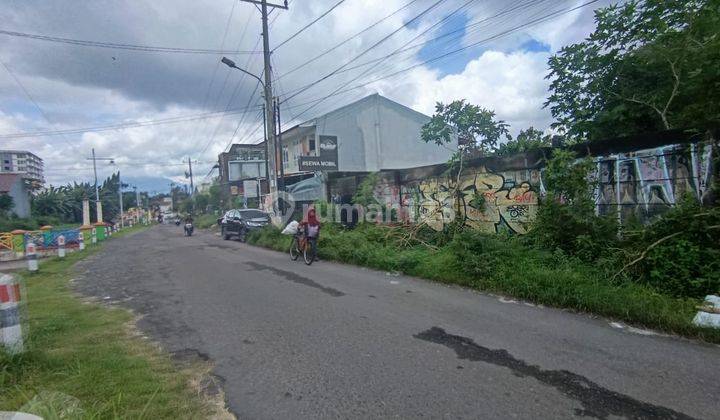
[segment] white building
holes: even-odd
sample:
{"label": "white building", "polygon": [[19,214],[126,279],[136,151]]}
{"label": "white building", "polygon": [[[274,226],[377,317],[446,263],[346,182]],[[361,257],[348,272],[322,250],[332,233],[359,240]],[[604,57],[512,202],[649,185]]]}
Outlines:
{"label": "white building", "polygon": [[426,143],[421,140],[422,126],[429,121],[430,117],[377,94],[374,94],[288,129],[282,133],[282,157],[286,188],[297,201],[312,201],[320,199],[330,199],[330,186],[340,184],[347,186],[339,190],[344,200],[348,200],[365,174],[384,170],[408,169],[447,162],[458,144],[448,144],[445,148],[433,143]]}
{"label": "white building", "polygon": [[448,149],[456,149],[456,145],[449,145],[445,148],[423,142],[420,136],[422,127],[430,117],[377,94],[374,94],[296,126],[282,133],[283,168],[286,175],[291,175],[302,171],[298,164],[299,158],[303,156],[320,156],[320,136],[337,137],[337,172],[375,172],[380,170],[403,169],[430,165],[447,162],[452,152]]}
{"label": "white building", "polygon": [[36,187],[41,187],[44,183],[44,179],[43,160],[39,157],[31,152],[18,150],[0,150],[0,173],[17,173],[21,174],[23,178],[30,181]]}

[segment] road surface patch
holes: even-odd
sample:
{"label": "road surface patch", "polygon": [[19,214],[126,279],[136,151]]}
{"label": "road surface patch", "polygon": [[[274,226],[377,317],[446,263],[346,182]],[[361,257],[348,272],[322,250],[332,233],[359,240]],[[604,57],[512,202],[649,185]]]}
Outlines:
{"label": "road surface patch", "polygon": [[459,359],[489,363],[510,369],[513,374],[522,377],[531,377],[544,384],[549,385],[568,397],[580,402],[585,409],[576,411],[577,415],[605,419],[612,415],[629,418],[686,419],[693,418],[671,409],[643,402],[626,395],[609,390],[591,381],[585,377],[566,370],[546,370],[514,357],[504,349],[490,349],[479,345],[470,338],[449,334],[443,328],[433,327],[413,336],[418,339],[445,346],[455,351]]}
{"label": "road surface patch", "polygon": [[334,297],[340,297],[345,295],[345,293],[333,288],[321,285],[311,279],[300,275],[294,272],[279,269],[269,266],[253,262],[245,262],[245,264],[251,266],[256,271],[269,271],[276,275],[284,278],[294,283],[314,288]]}

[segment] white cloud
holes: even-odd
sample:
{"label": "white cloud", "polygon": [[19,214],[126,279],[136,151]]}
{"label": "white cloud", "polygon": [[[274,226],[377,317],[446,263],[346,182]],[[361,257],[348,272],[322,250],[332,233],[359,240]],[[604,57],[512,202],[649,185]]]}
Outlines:
{"label": "white cloud", "polygon": [[[219,57],[207,55],[174,55],[89,48],[3,37],[0,55],[51,119],[48,123],[34,108],[14,81],[0,68],[0,134],[43,129],[63,129],[139,120],[151,120],[225,109],[242,73],[219,66],[205,109],[202,104]],[[499,117],[509,122],[515,132],[530,125],[545,129],[550,122],[549,112],[541,107],[547,95],[546,67],[547,53],[518,51],[519,45],[531,38],[550,45],[553,50],[584,37],[592,27],[590,8],[488,43],[458,74],[443,75],[432,68],[423,65],[403,74],[329,99],[300,118],[305,120],[376,91],[427,114],[432,113],[435,102],[461,98],[496,111]],[[7,24],[5,29],[73,38],[165,46],[220,48],[227,17],[235,0],[160,0],[123,3],[105,0],[70,7],[62,0],[29,0],[15,6],[0,6],[0,17]],[[91,179],[90,148],[95,148],[98,155],[115,157],[124,176],[161,176],[181,181],[185,167],[177,164],[189,156],[203,162],[195,170],[200,177],[205,175],[234,132],[241,115],[233,114],[221,118],[55,137],[2,140],[1,146],[33,150],[45,160],[49,180],[54,184]],[[407,0],[356,0],[347,2],[274,53],[274,72],[278,76],[361,30],[406,4]],[[395,30],[431,4],[434,0],[420,0],[347,44],[276,83],[276,93],[287,93],[315,80],[341,65]],[[405,54],[372,66],[335,75],[292,100],[293,106],[327,94],[348,82],[350,87],[419,63],[418,56]],[[277,45],[338,0],[294,1],[289,11],[279,10],[272,13],[271,45]],[[487,22],[476,32],[438,47],[438,54],[497,33],[545,11],[542,5],[563,6],[578,4],[578,0],[546,0],[537,6]],[[224,48],[248,50],[256,46],[259,32],[259,14],[251,4],[239,2],[234,5],[234,13]],[[411,28],[405,28],[353,64],[361,63],[395,51],[462,3],[445,1]],[[522,1],[490,0],[475,3],[467,13],[471,21],[492,15]],[[250,111],[236,139],[255,140],[262,130],[251,136],[246,135],[258,126],[257,111]],[[245,107],[255,84],[246,77],[230,107]],[[247,70],[260,73],[261,56],[235,56],[235,61]],[[305,107],[283,111],[283,127],[298,122],[289,120]],[[412,42],[420,42],[441,33],[436,29]],[[107,176],[113,170],[103,165],[99,176]],[[209,149],[200,153],[211,138]]]}
{"label": "white cloud", "polygon": [[520,130],[532,125],[539,129],[545,129],[552,122],[549,112],[541,108],[547,96],[548,83],[543,77],[547,72],[547,53],[518,51],[510,53],[494,51],[485,51],[480,57],[468,63],[462,73],[438,77],[437,72],[425,69],[416,70],[399,85],[387,83],[380,87],[387,95],[410,105],[415,109],[429,115],[433,113],[436,102],[450,102],[457,99],[465,99],[469,102],[495,111],[498,119],[503,119],[511,125],[511,131],[514,135]]}

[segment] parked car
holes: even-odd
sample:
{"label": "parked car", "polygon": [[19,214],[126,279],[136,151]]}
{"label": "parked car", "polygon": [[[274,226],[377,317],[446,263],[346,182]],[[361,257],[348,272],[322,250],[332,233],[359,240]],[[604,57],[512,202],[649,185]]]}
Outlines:
{"label": "parked car", "polygon": [[222,217],[218,219],[218,223],[221,229],[221,235],[225,240],[229,240],[232,236],[236,236],[240,241],[244,242],[246,238],[247,233],[253,230],[262,228],[270,223],[270,216],[266,213],[259,210],[251,209],[234,209],[226,212]]}

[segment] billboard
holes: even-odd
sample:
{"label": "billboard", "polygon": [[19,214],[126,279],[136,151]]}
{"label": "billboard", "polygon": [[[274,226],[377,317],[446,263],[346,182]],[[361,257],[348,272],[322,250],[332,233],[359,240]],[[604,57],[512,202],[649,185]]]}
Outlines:
{"label": "billboard", "polygon": [[313,172],[320,171],[338,171],[338,141],[337,136],[321,135],[319,137],[319,148],[320,152],[319,156],[303,156],[299,157],[298,162],[300,171],[309,171]]}

